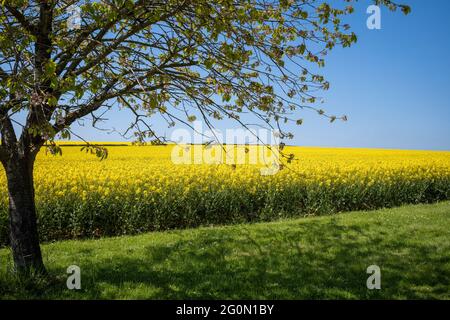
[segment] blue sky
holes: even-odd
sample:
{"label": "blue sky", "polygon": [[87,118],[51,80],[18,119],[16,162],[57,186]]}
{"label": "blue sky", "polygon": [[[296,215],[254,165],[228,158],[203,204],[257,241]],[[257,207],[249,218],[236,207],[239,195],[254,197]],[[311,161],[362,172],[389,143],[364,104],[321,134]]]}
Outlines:
{"label": "blue sky", "polygon": [[[355,12],[348,21],[358,36],[358,42],[350,48],[336,48],[327,56],[327,63],[322,72],[331,83],[331,89],[323,95],[327,99],[322,107],[329,113],[338,115],[346,114],[350,121],[330,124],[327,120],[310,111],[303,111],[304,126],[293,128],[296,137],[288,144],[315,146],[386,148],[450,150],[450,35],[450,0],[403,0],[399,2],[411,5],[412,11],[408,16],[383,9],[381,19],[381,30],[369,30],[366,26],[366,21],[369,16],[365,11],[370,1],[361,0],[355,7]],[[96,131],[87,126],[77,130],[86,139],[96,141],[116,141],[123,140],[119,135]],[[128,125],[132,121],[121,112],[109,113],[110,125],[118,129]],[[168,130],[156,123],[155,126],[163,133]],[[237,127],[236,124],[224,123],[223,125]]]}

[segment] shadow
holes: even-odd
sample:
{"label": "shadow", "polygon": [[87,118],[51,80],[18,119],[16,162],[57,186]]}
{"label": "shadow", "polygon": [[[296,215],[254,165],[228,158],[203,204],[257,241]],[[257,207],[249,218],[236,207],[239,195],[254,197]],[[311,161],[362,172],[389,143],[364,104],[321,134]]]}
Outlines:
{"label": "shadow", "polygon": [[[163,243],[146,244],[142,247],[126,251],[116,247],[107,258],[87,259],[83,266],[83,298],[98,299],[140,298],[157,299],[371,299],[400,299],[449,298],[450,271],[448,267],[450,258],[448,246],[438,252],[438,247],[428,242],[406,241],[409,235],[400,231],[394,234],[384,232],[377,225],[343,225],[335,218],[324,220],[307,221],[308,223],[294,222],[287,224],[261,225],[233,227],[220,229],[200,229],[188,234],[179,232],[170,233],[170,240]],[[382,290],[367,290],[367,267],[373,264],[380,265],[382,273]]]}

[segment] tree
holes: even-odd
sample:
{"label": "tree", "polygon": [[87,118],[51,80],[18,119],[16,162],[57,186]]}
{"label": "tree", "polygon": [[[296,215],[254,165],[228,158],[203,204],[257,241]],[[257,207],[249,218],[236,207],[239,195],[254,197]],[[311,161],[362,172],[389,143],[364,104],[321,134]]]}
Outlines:
{"label": "tree", "polygon": [[[138,141],[161,140],[146,119],[158,113],[171,126],[180,123],[188,125],[200,115],[208,126],[213,126],[212,121],[230,118],[246,126],[240,115],[247,112],[263,124],[280,129],[282,139],[293,135],[283,131],[280,124],[290,121],[300,124],[302,120],[291,117],[298,108],[314,108],[317,90],[328,90],[329,84],[323,76],[310,70],[323,66],[326,53],[338,44],[346,48],[356,41],[356,36],[340,19],[354,10],[347,0],[334,7],[322,1],[310,0],[113,0],[96,1],[75,0],[2,0],[0,10],[0,132],[1,136],[0,159],[6,171],[9,194],[10,239],[16,271],[44,270],[38,237],[34,196],[33,169],[36,156],[44,146],[52,153],[62,152],[54,141],[75,134],[70,127],[78,120],[91,116],[93,127],[104,121],[104,112],[114,108],[126,108],[133,116],[133,122],[128,131],[133,131]],[[385,0],[375,2],[408,13],[410,8]],[[88,148],[102,158],[107,152],[99,146],[86,144]],[[320,108],[316,111],[333,121],[341,117],[327,115]]]}

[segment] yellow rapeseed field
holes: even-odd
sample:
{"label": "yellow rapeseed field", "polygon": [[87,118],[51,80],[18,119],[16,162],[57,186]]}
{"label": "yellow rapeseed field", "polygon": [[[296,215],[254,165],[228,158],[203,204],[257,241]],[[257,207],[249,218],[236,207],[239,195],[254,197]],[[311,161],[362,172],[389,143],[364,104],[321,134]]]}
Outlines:
{"label": "yellow rapeseed field", "polygon": [[[44,240],[78,237],[125,234],[172,228],[190,227],[205,224],[221,224],[237,222],[267,220],[287,216],[331,213],[346,210],[368,209],[410,203],[436,201],[450,198],[450,152],[290,147],[286,148],[285,153],[294,153],[297,159],[274,175],[261,175],[259,166],[245,164],[239,165],[217,164],[174,164],[171,160],[172,146],[110,146],[108,159],[101,161],[96,157],[80,151],[80,146],[63,147],[63,156],[52,156],[42,152],[38,157],[35,169],[35,186],[41,236]],[[3,172],[0,176],[0,217],[0,243],[7,240],[7,191]]]}

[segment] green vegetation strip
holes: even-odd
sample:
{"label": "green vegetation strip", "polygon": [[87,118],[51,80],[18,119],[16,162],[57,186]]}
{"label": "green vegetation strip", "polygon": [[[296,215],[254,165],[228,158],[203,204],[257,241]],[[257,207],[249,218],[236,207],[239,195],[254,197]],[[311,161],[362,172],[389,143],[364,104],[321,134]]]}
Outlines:
{"label": "green vegetation strip", "polygon": [[[32,281],[17,280],[8,270],[12,264],[8,249],[0,250],[0,298],[125,299],[182,299],[186,298],[231,299],[355,299],[398,299],[413,298],[450,299],[450,201],[437,204],[409,206],[368,212],[358,212],[275,222],[153,233],[144,235],[81,241],[66,241],[43,245],[44,258],[52,280]],[[78,265],[81,269],[82,289],[77,292],[66,289],[66,268],[71,265]],[[367,267],[374,264],[381,268],[381,290],[370,290],[366,288]]]}

